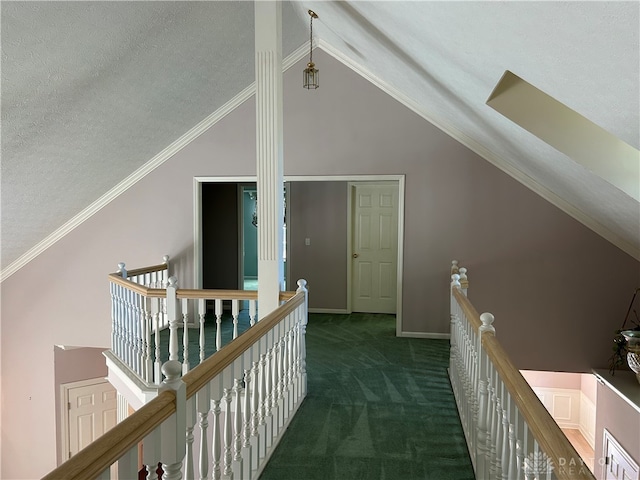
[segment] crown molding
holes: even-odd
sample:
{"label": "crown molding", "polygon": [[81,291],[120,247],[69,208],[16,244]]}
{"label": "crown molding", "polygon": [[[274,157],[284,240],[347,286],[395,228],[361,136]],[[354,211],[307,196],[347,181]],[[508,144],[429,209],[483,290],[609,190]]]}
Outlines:
{"label": "crown molding", "polygon": [[436,117],[391,85],[383,81],[361,65],[346,56],[324,40],[319,40],[318,47],[390,96],[487,161],[558,208],[634,258],[640,261],[640,247],[625,240],[608,229],[593,218],[515,167],[509,162],[484,146],[443,119]]}
{"label": "crown molding", "polygon": [[[0,276],[0,284],[36,257],[72,231],[119,196],[169,159],[230,113],[236,108],[255,94],[255,81],[233,98],[152,158],[122,181],[25,253],[1,271]],[[290,68],[308,53],[308,46],[304,43],[283,60],[283,72]]]}

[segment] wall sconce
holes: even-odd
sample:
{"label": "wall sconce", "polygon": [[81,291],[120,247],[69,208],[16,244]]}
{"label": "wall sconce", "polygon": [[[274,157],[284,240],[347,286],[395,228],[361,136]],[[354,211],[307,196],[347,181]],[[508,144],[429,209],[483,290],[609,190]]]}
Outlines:
{"label": "wall sconce", "polygon": [[316,13],[311,10],[308,10],[308,14],[310,15],[310,54],[309,61],[307,65],[303,72],[303,84],[304,88],[311,89],[317,89],[319,86],[319,70],[315,68],[312,58],[313,42],[313,19],[319,17]]}

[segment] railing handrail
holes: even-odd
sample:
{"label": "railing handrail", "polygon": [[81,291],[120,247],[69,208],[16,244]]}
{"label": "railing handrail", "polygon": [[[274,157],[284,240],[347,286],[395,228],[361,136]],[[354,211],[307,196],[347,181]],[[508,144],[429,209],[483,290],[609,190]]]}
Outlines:
{"label": "railing handrail", "polygon": [[166,297],[166,289],[162,288],[149,288],[122,277],[119,272],[108,274],[110,282],[120,285],[141,295],[151,298],[161,298]]}
{"label": "railing handrail", "polygon": [[168,265],[165,263],[161,264],[144,267],[142,267],[135,269],[131,270],[127,270],[127,275],[130,277],[148,273],[158,272],[163,270],[168,269]]}
{"label": "railing handrail", "polygon": [[[255,290],[237,290],[215,289],[182,289],[178,288],[176,291],[176,298],[181,299],[218,299],[222,298],[226,300],[258,300],[258,292]],[[151,298],[162,298],[166,297],[166,288],[150,288],[136,283],[122,277],[119,272],[108,274],[108,277],[111,282],[122,286],[139,294]],[[284,301],[288,300],[294,296],[296,292],[280,292],[279,300]]]}
{"label": "railing handrail", "polygon": [[[107,432],[43,478],[43,480],[84,480],[96,477],[142,440],[176,411],[176,400],[174,391],[164,391]],[[182,381],[186,384],[187,399],[192,396],[246,351],[305,300],[305,292],[291,292],[291,299],[266,316],[250,329],[246,331],[182,377]]]}
{"label": "railing handrail", "polygon": [[[529,384],[515,366],[493,332],[487,331],[481,333],[481,343],[484,350],[491,361],[528,426],[531,433],[548,457],[556,466],[567,465],[579,465],[583,463],[579,454],[542,403]],[[452,293],[474,330],[479,334],[482,322],[478,313],[459,286],[452,286]],[[583,468],[569,473],[560,468],[554,471],[560,480],[595,479],[592,473]]]}
{"label": "railing handrail", "polygon": [[176,412],[176,397],[174,391],[166,390],[161,393],[124,420],[116,425],[75,455],[45,476],[41,480],[85,480],[97,477],[114,463],[128,451],[140,442],[158,426]]}
{"label": "railing handrail", "polygon": [[289,301],[270,313],[252,327],[244,332],[196,367],[181,378],[186,385],[186,398],[190,398],[199,390],[235,360],[241,356],[245,351],[279,322],[283,318],[304,302],[305,293],[296,293]]}

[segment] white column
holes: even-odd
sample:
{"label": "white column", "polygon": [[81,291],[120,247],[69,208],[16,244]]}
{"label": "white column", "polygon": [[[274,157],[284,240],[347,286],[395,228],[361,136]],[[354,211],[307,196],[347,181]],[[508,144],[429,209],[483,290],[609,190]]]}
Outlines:
{"label": "white column", "polygon": [[258,212],[258,289],[259,319],[263,318],[279,306],[279,291],[284,287],[284,271],[282,255],[283,243],[284,202],[283,187],[283,91],[281,2],[269,1],[255,2],[256,129]]}

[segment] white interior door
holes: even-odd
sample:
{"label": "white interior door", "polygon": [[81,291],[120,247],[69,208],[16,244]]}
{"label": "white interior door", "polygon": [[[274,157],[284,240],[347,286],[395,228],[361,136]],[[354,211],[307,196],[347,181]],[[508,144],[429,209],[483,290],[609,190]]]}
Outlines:
{"label": "white interior door", "polygon": [[359,183],[352,185],[352,311],[357,312],[382,313],[396,313],[397,295],[398,220],[398,186],[396,182],[383,184]]}
{"label": "white interior door", "polygon": [[640,480],[640,469],[638,465],[609,432],[605,429],[604,434],[605,474],[604,478],[607,480]]}
{"label": "white interior door", "polygon": [[67,417],[68,423],[68,447],[67,454],[69,458],[102,435],[117,423],[117,396],[115,388],[107,381],[100,379],[90,380],[67,385],[66,392],[68,413]]}

